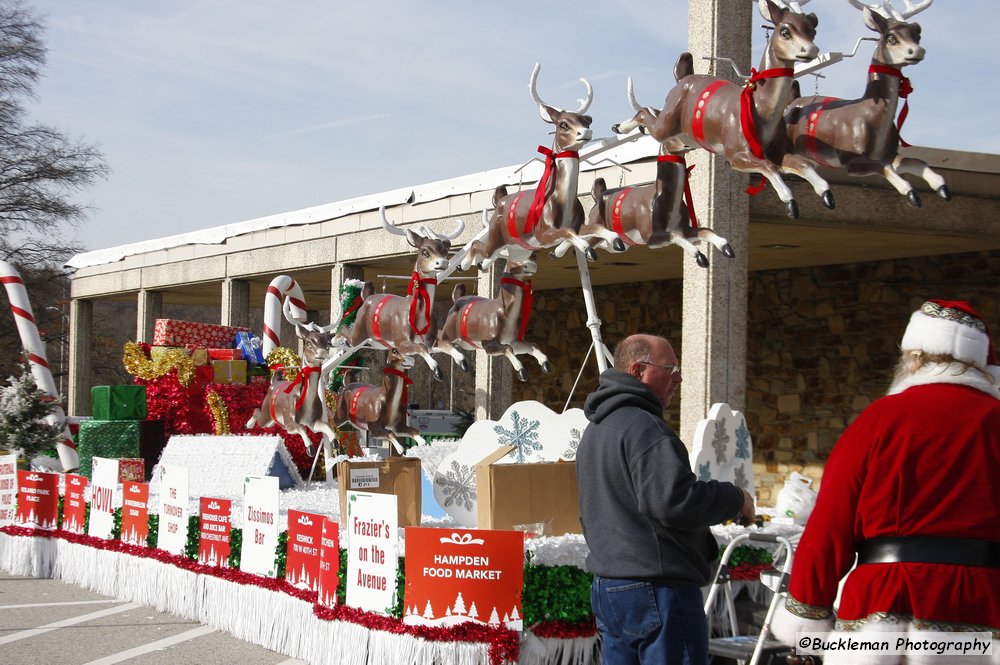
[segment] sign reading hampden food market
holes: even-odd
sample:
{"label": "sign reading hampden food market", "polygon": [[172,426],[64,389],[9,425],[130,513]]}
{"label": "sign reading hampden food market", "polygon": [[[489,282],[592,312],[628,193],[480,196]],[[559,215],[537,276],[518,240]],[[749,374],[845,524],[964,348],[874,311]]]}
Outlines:
{"label": "sign reading hampden food market", "polygon": [[75,474],[66,474],[65,479],[65,494],[63,506],[63,519],[62,528],[66,531],[79,534],[84,533],[87,507],[85,497],[85,491],[89,481],[86,477]]}
{"label": "sign reading hampden food market", "polygon": [[515,630],[522,630],[522,606],[524,534],[520,531],[466,530],[449,530],[437,528],[407,527],[406,531],[404,623],[416,625],[449,626],[470,621],[486,625],[501,626]]}
{"label": "sign reading hampden food market", "polygon": [[244,482],[242,546],[240,556],[240,569],[245,572],[274,578],[277,573],[275,557],[278,541],[279,487],[279,478],[272,476],[248,476]]}
{"label": "sign reading hampden food market", "polygon": [[8,454],[0,456],[0,527],[10,525],[15,522],[15,499],[17,492],[17,471],[16,466],[17,454]]}
{"label": "sign reading hampden food market", "polygon": [[323,518],[317,591],[318,595],[317,601],[319,605],[332,608],[338,604],[337,591],[339,584],[340,557],[339,538],[339,523],[328,518]]}
{"label": "sign reading hampden food market", "polygon": [[146,546],[148,538],[148,507],[149,487],[148,483],[128,481],[123,483],[122,519],[120,539],[126,543],[139,546]]}
{"label": "sign reading hampden food market", "polygon": [[324,516],[296,510],[288,509],[288,533],[286,567],[286,579],[289,583],[313,590],[317,590],[320,564],[320,551],[323,529]]}
{"label": "sign reading hampden food market", "polygon": [[17,521],[22,524],[48,530],[57,529],[58,521],[59,474],[48,473],[18,470],[18,476]]}
{"label": "sign reading hampden food market", "polygon": [[161,465],[159,521],[157,535],[157,547],[175,555],[183,555],[186,543],[187,535],[189,492],[188,468],[175,465]]}
{"label": "sign reading hampden food market", "polygon": [[207,497],[201,497],[200,502],[199,537],[198,561],[202,564],[220,567],[229,567],[231,525],[230,517],[231,501],[227,499]]}
{"label": "sign reading hampden food market", "polygon": [[348,559],[346,594],[346,603],[351,606],[386,615],[395,604],[396,591],[398,527],[397,496],[390,494],[378,494],[347,491],[347,542]]}
{"label": "sign reading hampden food market", "polygon": [[93,456],[92,461],[90,514],[88,526],[88,535],[104,539],[110,539],[114,528],[115,494],[118,484],[118,460]]}

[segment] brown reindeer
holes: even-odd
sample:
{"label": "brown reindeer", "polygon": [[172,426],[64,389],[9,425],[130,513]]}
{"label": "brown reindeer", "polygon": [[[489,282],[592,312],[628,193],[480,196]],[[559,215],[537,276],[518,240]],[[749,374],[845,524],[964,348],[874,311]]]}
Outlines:
{"label": "brown reindeer", "polygon": [[458,284],[453,291],[453,305],[442,327],[434,351],[449,353],[465,372],[469,370],[469,364],[459,349],[482,350],[491,355],[505,355],[511,362],[521,381],[526,381],[527,377],[523,364],[516,358],[518,354],[530,353],[539,363],[545,373],[551,371],[548,359],[535,343],[523,341],[531,311],[532,297],[531,277],[536,271],[535,257],[533,253],[527,260],[518,262],[507,259],[506,271],[502,274],[498,296],[492,299],[480,296],[465,296],[465,286]]}
{"label": "brown reindeer", "polygon": [[405,356],[395,349],[390,349],[381,385],[375,385],[356,382],[347,384],[337,393],[334,420],[340,426],[349,424],[375,437],[388,439],[401,455],[403,450],[397,436],[409,436],[422,446],[425,442],[418,429],[407,426],[407,388],[412,382],[404,372],[414,364],[412,358]]}
{"label": "brown reindeer", "polygon": [[950,200],[950,194],[943,178],[929,168],[924,161],[899,155],[900,137],[895,121],[899,98],[909,94],[909,80],[899,72],[902,67],[920,63],[926,52],[920,44],[921,28],[918,23],[907,23],[904,19],[927,7],[931,2],[924,2],[917,8],[901,15],[884,4],[882,9],[862,5],[865,25],[880,35],[869,68],[867,86],[863,98],[850,100],[816,96],[796,98],[785,111],[790,153],[785,155],[786,160],[799,157],[821,166],[843,168],[852,176],[881,175],[914,207],[919,208],[922,203],[914,187],[899,174],[906,173],[922,178],[943,199]]}
{"label": "brown reindeer", "polygon": [[694,74],[692,54],[682,53],[673,69],[677,84],[667,95],[662,112],[639,108],[633,117],[613,127],[616,132],[626,133],[638,126],[644,127],[662,146],[666,153],[678,155],[700,147],[724,156],[735,171],[761,174],[772,184],[790,217],[798,218],[798,205],[791,190],[782,179],[778,164],[807,180],[829,209],[835,205],[829,186],[806,160],[791,160],[784,165],[781,152],[785,144],[785,131],[782,113],[788,101],[795,62],[808,62],[817,56],[818,50],[814,42],[818,20],[814,14],[802,14],[768,0],[759,0],[761,15],[775,26],[760,64],[760,71],[754,71],[744,86],[711,76]]}
{"label": "brown reindeer", "polygon": [[489,232],[484,241],[476,240],[470,243],[468,253],[462,258],[461,267],[464,271],[474,264],[484,271],[506,247],[506,254],[516,260],[524,260],[538,249],[561,245],[555,252],[560,257],[571,245],[586,253],[589,259],[596,260],[596,253],[576,232],[585,219],[583,209],[577,198],[579,167],[579,149],[592,138],[592,118],[584,114],[593,100],[592,88],[586,79],[581,79],[587,87],[587,97],[576,111],[565,111],[544,103],[537,93],[536,84],[540,66],[535,64],[528,87],[543,120],[554,125],[554,138],[551,150],[539,146],[539,151],[546,155],[545,171],[536,188],[508,195],[505,185],[498,186],[493,195],[494,212],[488,223]]}
{"label": "brown reindeer", "polygon": [[442,372],[429,353],[437,336],[437,326],[431,314],[438,275],[449,266],[448,254],[453,240],[463,231],[465,225],[460,220],[454,232],[446,235],[438,234],[424,227],[418,232],[400,229],[387,220],[383,206],[380,211],[384,228],[391,233],[406,236],[410,244],[417,249],[417,257],[412,277],[405,296],[390,294],[375,294],[372,282],[367,282],[362,292],[364,298],[353,325],[340,331],[333,342],[339,346],[357,347],[367,342],[375,349],[394,349],[405,355],[421,355],[438,379],[443,378]]}
{"label": "brown reindeer", "polygon": [[294,325],[296,335],[303,343],[302,367],[294,380],[273,380],[263,400],[246,424],[248,429],[254,426],[267,427],[277,424],[291,434],[298,434],[302,439],[308,454],[312,455],[312,443],[308,436],[309,432],[319,432],[329,441],[336,440],[336,433],[327,423],[328,411],[324,399],[324,390],[320,367],[330,354],[330,344],[334,333],[312,324],[303,324],[295,320],[289,312],[289,304],[287,298],[283,309],[287,320]]}

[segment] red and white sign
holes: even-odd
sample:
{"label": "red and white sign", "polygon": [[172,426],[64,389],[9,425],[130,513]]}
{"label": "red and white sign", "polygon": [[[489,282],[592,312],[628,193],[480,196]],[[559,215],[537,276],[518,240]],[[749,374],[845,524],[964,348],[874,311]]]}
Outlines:
{"label": "red and white sign", "polygon": [[318,582],[317,588],[319,605],[332,608],[338,604],[337,591],[339,583],[340,559],[339,534],[339,523],[325,517],[322,522],[322,528]]}
{"label": "red and white sign", "polygon": [[449,626],[470,622],[522,631],[522,603],[524,553],[524,534],[518,531],[458,530],[435,528],[407,527],[406,531],[404,623],[414,625]]}
{"label": "red and white sign", "polygon": [[318,586],[320,555],[324,516],[290,509],[288,513],[288,534],[285,578],[290,584],[297,585],[310,590],[316,590]]}
{"label": "red and white sign", "polygon": [[88,527],[88,535],[104,539],[111,539],[114,527],[114,512],[116,507],[115,496],[118,485],[118,459],[94,457],[92,461],[90,513]]}
{"label": "red and white sign", "polygon": [[65,479],[66,483],[63,510],[63,521],[62,528],[66,531],[79,534],[84,533],[86,514],[86,503],[84,493],[89,481],[85,476],[73,474],[66,474]]}
{"label": "red and white sign", "polygon": [[123,484],[122,518],[120,539],[126,543],[141,546],[146,546],[148,537],[148,507],[149,487],[147,483],[129,481]]}
{"label": "red and white sign", "polygon": [[158,548],[177,555],[183,555],[187,538],[189,489],[188,468],[174,465],[161,465],[160,504],[157,543]]}
{"label": "red and white sign", "polygon": [[243,503],[243,527],[240,560],[240,569],[244,572],[270,577],[276,577],[277,571],[275,559],[278,541],[279,481],[275,476],[250,476],[245,479]]}
{"label": "red and white sign", "polygon": [[378,494],[347,491],[347,569],[346,602],[349,606],[386,615],[396,603],[396,589],[398,534],[397,496],[390,494]]}
{"label": "red and white sign", "polygon": [[201,497],[200,502],[199,541],[198,561],[202,564],[219,567],[229,567],[231,524],[230,514],[231,510],[231,501],[226,499],[206,497]]}
{"label": "red and white sign", "polygon": [[26,526],[33,526],[41,529],[54,530],[58,528],[59,475],[54,473],[48,473],[18,470],[18,490],[17,521]]}
{"label": "red and white sign", "polygon": [[15,522],[15,500],[17,493],[17,471],[16,467],[17,459],[17,454],[0,455],[0,527],[10,525]]}

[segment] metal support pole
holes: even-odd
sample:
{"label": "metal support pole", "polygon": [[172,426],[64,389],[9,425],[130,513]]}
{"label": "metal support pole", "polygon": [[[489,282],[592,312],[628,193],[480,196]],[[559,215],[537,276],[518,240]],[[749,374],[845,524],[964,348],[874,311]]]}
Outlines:
{"label": "metal support pole", "polygon": [[609,366],[608,362],[611,358],[611,354],[603,343],[601,336],[601,322],[597,313],[586,257],[579,249],[575,249],[585,305],[588,317],[585,325],[590,329],[594,347],[596,351],[595,355],[598,366],[599,372],[603,373]]}

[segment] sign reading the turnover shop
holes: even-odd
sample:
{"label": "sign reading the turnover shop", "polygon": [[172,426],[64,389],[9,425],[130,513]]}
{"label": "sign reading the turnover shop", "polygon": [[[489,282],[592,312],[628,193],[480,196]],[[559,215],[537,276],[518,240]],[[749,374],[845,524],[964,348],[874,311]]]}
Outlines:
{"label": "sign reading the turnover shop", "polygon": [[46,473],[22,470],[18,470],[17,522],[24,525],[49,530],[56,530],[58,523],[59,474],[54,473]]}
{"label": "sign reading the turnover shop", "polygon": [[319,605],[332,608],[338,604],[337,591],[339,583],[340,558],[339,537],[339,524],[335,521],[325,517],[322,521],[322,528],[318,582],[317,592],[318,596],[317,601]]}
{"label": "sign reading the turnover shop", "polygon": [[275,559],[278,540],[279,478],[272,476],[248,476],[244,482],[242,545],[240,563],[240,569],[245,572],[274,578],[277,573]]}
{"label": "sign reading the turnover shop", "polygon": [[17,493],[17,471],[16,466],[17,454],[0,455],[0,527],[10,525],[15,522],[15,500]]}
{"label": "sign reading the turnover shop", "polygon": [[211,566],[222,567],[229,567],[231,524],[230,516],[231,508],[231,501],[227,499],[207,497],[201,497],[200,502],[199,539],[198,559],[199,563]]}
{"label": "sign reading the turnover shop", "polygon": [[89,481],[86,477],[75,474],[65,474],[65,494],[63,506],[63,518],[62,529],[70,533],[83,534],[85,525],[86,511],[85,491]]}
{"label": "sign reading the turnover shop", "polygon": [[148,507],[149,487],[148,483],[128,481],[123,483],[122,514],[121,534],[120,539],[126,543],[139,546],[146,546],[148,538]]}
{"label": "sign reading the turnover shop", "polygon": [[404,623],[414,625],[449,626],[469,622],[518,630],[522,629],[522,606],[524,534],[520,531],[458,530],[435,528],[408,527],[406,531]]}
{"label": "sign reading the turnover shop", "polygon": [[347,491],[347,518],[346,516],[348,563],[347,570],[346,603],[351,606],[386,615],[395,604],[396,590],[398,525],[397,496],[390,494],[378,494]]}
{"label": "sign reading the turnover shop", "polygon": [[111,539],[114,527],[115,495],[118,484],[118,460],[109,458],[93,457],[92,461],[90,513],[88,527],[88,535],[104,539]]}
{"label": "sign reading the turnover shop", "polygon": [[318,585],[320,554],[324,516],[290,509],[288,513],[288,533],[286,567],[286,579],[289,583],[311,590],[316,590]]}
{"label": "sign reading the turnover shop", "polygon": [[161,465],[159,519],[157,537],[157,547],[173,554],[183,555],[187,538],[189,491],[188,468],[175,465]]}

